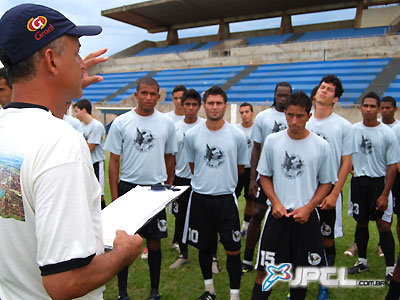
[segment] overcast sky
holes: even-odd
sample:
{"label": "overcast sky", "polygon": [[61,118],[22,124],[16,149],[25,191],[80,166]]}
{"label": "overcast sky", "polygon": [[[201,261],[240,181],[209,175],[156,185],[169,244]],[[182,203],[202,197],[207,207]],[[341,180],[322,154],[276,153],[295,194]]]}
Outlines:
{"label": "overcast sky", "polygon": [[[85,37],[81,38],[81,56],[83,57],[92,52],[103,47],[108,47],[108,56],[139,42],[145,40],[157,41],[166,39],[166,33],[149,34],[146,30],[111,19],[101,16],[101,10],[108,9],[145,1],[141,0],[50,0],[34,1],[29,2],[45,5],[54,8],[62,13],[77,25],[101,25],[103,29],[101,35],[94,37]],[[332,12],[295,16],[292,17],[292,24],[295,25],[353,19],[355,15],[355,9],[347,9],[336,12]],[[267,28],[276,28],[280,26],[280,18],[273,18],[273,19],[236,23],[231,23],[230,28],[231,32],[243,31]],[[179,37],[185,37],[217,34],[218,30],[217,26],[200,27],[202,28],[178,30]],[[0,17],[13,6],[28,2],[18,0],[0,0]]]}

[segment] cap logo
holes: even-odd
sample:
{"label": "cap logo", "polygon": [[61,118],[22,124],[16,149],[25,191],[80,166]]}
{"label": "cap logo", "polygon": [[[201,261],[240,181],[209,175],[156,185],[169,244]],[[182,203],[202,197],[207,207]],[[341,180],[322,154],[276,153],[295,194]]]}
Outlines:
{"label": "cap logo", "polygon": [[28,21],[27,25],[27,29],[30,31],[37,31],[38,29],[42,29],[46,26],[47,22],[47,18],[43,16],[39,16],[35,18],[32,18]]}

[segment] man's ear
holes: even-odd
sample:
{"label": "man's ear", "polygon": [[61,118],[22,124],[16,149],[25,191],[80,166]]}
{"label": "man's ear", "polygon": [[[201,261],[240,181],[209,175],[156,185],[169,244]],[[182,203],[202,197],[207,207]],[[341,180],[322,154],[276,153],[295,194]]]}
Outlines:
{"label": "man's ear", "polygon": [[51,74],[56,75],[58,71],[57,69],[57,65],[56,61],[57,61],[55,56],[56,54],[54,50],[50,48],[47,48],[44,52],[43,57],[44,63],[46,67],[46,68]]}

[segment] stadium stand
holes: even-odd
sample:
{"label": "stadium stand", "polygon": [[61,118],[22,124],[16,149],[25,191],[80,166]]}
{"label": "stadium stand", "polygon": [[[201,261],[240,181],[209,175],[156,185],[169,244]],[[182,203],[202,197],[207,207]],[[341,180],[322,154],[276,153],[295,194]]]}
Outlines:
{"label": "stadium stand", "polygon": [[293,35],[291,34],[285,34],[281,35],[275,35],[265,36],[253,37],[247,38],[247,45],[250,46],[255,46],[265,44],[279,44],[285,41],[290,37]]}
{"label": "stadium stand", "polygon": [[400,71],[399,69],[399,73],[394,81],[393,81],[385,92],[383,96],[391,96],[397,100],[395,101],[400,101]]}
{"label": "stadium stand", "polygon": [[198,43],[190,43],[192,44],[172,45],[164,47],[155,47],[147,48],[140,52],[134,55],[135,56],[157,55],[160,54],[174,53],[178,54],[182,52],[185,52],[190,50],[198,45]]}

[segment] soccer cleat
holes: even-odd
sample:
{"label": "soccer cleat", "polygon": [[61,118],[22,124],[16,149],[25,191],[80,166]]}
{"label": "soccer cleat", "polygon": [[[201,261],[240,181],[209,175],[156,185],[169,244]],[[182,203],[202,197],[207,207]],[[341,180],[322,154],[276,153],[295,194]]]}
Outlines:
{"label": "soccer cleat", "polygon": [[212,273],[217,274],[221,272],[221,270],[219,266],[218,258],[217,257],[213,257],[212,264]]}
{"label": "soccer cleat", "polygon": [[356,274],[360,273],[369,272],[369,267],[368,265],[364,265],[361,261],[357,260],[354,265],[354,266],[348,269],[348,274]]}
{"label": "soccer cleat", "polygon": [[394,273],[390,272],[386,275],[385,279],[385,283],[389,285],[390,285],[390,283],[393,278],[393,274]]}
{"label": "soccer cleat", "polygon": [[242,268],[241,266],[242,271],[242,275],[243,275],[247,273],[252,271],[253,270],[253,266],[246,263],[242,263]]}
{"label": "soccer cleat", "polygon": [[209,293],[211,292],[206,291],[196,300],[212,300],[216,299],[216,295],[214,294]]}
{"label": "soccer cleat", "polygon": [[131,299],[127,296],[118,296],[117,300],[129,300]]}
{"label": "soccer cleat", "polygon": [[321,286],[319,288],[319,294],[318,292],[317,300],[329,300],[329,293],[328,288]]}
{"label": "soccer cleat", "polygon": [[378,243],[376,250],[378,253],[379,257],[384,257],[384,254],[380,245]]}
{"label": "soccer cleat", "polygon": [[174,263],[169,266],[170,269],[175,269],[185,264],[191,263],[190,262],[188,258],[184,258],[181,254]]}
{"label": "soccer cleat", "polygon": [[148,248],[147,247],[143,249],[143,252],[141,256],[141,259],[145,260],[148,259]]}
{"label": "soccer cleat", "polygon": [[354,255],[358,253],[357,243],[356,245],[356,243],[352,243],[348,249],[344,252],[344,255],[353,257]]}
{"label": "soccer cleat", "polygon": [[179,244],[177,243],[172,243],[171,248],[172,249],[178,252],[179,254],[180,252]]}
{"label": "soccer cleat", "polygon": [[158,289],[153,289],[152,287],[148,300],[159,300],[161,299],[161,295],[158,293]]}
{"label": "soccer cleat", "polygon": [[241,237],[244,237],[242,238],[247,239],[247,230],[242,230],[241,233]]}

